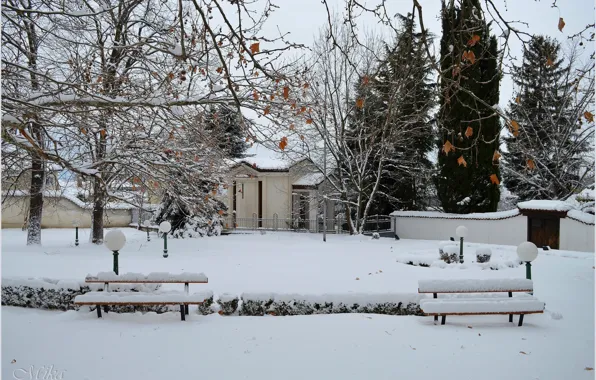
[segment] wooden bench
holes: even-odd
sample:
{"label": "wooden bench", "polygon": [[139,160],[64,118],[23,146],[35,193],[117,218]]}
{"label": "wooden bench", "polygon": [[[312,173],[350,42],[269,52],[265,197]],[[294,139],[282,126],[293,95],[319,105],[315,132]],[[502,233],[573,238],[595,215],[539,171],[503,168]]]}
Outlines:
{"label": "wooden bench", "polygon": [[[138,306],[161,305],[180,305],[181,315],[181,320],[185,320],[185,315],[189,314],[188,305],[200,305],[207,299],[214,296],[211,291],[189,294],[189,287],[190,283],[199,284],[209,283],[206,275],[202,273],[184,273],[180,274],[160,273],[151,273],[147,275],[136,273],[129,273],[117,275],[113,272],[101,272],[96,275],[87,275],[84,283],[104,283],[104,292],[91,292],[75,297],[74,303],[78,305],[96,305],[98,318],[102,318],[100,306],[104,306],[104,310],[107,314],[109,305],[129,305]],[[154,293],[110,292],[109,283],[116,284],[171,284],[175,283],[184,284],[184,292],[158,292]]]}
{"label": "wooden bench", "polygon": [[[513,297],[513,292],[533,293],[533,284],[531,280],[523,279],[484,279],[480,280],[419,280],[418,293],[433,293],[433,298],[420,300],[420,306],[425,315],[434,316],[434,320],[438,322],[438,317],[442,316],[441,325],[445,325],[446,315],[478,315],[509,314],[509,322],[513,322],[513,314],[520,315],[518,325],[522,327],[524,315],[529,314],[543,313],[545,304],[531,296]],[[455,298],[438,298],[438,294],[469,294],[471,293],[508,293],[508,297],[493,297]]]}

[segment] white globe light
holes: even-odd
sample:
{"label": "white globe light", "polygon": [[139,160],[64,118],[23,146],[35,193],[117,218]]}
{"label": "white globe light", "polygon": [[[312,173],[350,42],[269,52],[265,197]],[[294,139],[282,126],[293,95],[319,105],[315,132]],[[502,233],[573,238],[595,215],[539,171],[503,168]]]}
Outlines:
{"label": "white globe light", "polygon": [[150,220],[148,219],[146,220],[145,220],[143,224],[145,227],[149,227],[151,224]]}
{"label": "white globe light", "polygon": [[171,224],[167,221],[165,221],[160,224],[159,229],[161,232],[166,233],[170,231],[171,229]]}
{"label": "white globe light", "polygon": [[536,245],[534,243],[530,242],[522,242],[517,248],[517,253],[520,260],[524,262],[530,262],[536,259],[538,255],[538,249]]}
{"label": "white globe light", "polygon": [[464,226],[458,226],[456,229],[456,235],[461,238],[463,238],[467,237],[468,231],[468,229]]}
{"label": "white globe light", "polygon": [[118,251],[124,247],[126,240],[126,238],[123,232],[119,230],[112,230],[107,233],[104,239],[104,244],[105,242],[106,247],[112,251]]}

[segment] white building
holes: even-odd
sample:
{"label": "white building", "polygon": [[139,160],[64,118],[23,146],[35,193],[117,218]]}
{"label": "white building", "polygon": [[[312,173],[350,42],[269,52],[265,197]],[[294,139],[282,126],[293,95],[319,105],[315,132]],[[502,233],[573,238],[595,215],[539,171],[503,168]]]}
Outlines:
{"label": "white building", "polygon": [[[300,229],[312,231],[319,231],[322,227],[322,198],[319,191],[324,180],[324,175],[307,159],[303,159],[296,162],[290,162],[286,160],[256,157],[241,160],[232,165],[226,200],[229,215],[228,228]],[[333,202],[328,202],[328,218],[332,218],[334,206]]]}

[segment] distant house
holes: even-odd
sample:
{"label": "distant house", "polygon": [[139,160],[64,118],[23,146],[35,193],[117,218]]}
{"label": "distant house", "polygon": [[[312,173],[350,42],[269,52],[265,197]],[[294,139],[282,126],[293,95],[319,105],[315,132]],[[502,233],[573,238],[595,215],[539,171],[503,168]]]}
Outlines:
{"label": "distant house", "polygon": [[[227,227],[281,229],[302,229],[312,231],[319,231],[322,225],[322,198],[319,191],[326,178],[309,159],[303,159],[296,162],[259,157],[243,159],[232,164],[226,201],[229,217]],[[332,218],[334,207],[333,202],[328,202],[328,215]]]}

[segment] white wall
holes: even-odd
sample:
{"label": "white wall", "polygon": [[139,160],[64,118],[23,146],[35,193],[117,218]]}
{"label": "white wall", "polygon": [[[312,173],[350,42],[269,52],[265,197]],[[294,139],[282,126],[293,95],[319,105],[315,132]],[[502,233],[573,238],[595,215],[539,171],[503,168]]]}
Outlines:
{"label": "white wall", "polygon": [[236,186],[236,214],[237,218],[252,218],[254,213],[258,213],[258,184],[256,179],[244,179],[242,180],[238,180]]}
{"label": "white wall", "polygon": [[289,191],[289,177],[286,175],[271,175],[262,178],[266,181],[264,182],[263,207],[263,217],[266,218],[272,219],[275,212],[277,214],[279,219],[290,219],[290,209],[291,195]]}
{"label": "white wall", "polygon": [[457,238],[455,231],[458,226],[463,225],[468,228],[468,236],[466,240],[472,242],[492,244],[517,245],[527,240],[527,217],[520,215],[506,219],[494,220],[456,219],[437,218],[407,217],[394,217],[394,231],[400,238],[409,239],[442,240],[447,240],[451,237]]}
{"label": "white wall", "polygon": [[582,223],[569,218],[562,218],[560,225],[560,249],[564,250],[568,250],[590,252],[594,252],[595,248],[595,226],[593,225]]}
{"label": "white wall", "polygon": [[[49,197],[45,196],[44,201],[42,220],[42,228],[72,228],[72,220],[79,220],[79,226],[83,228],[87,228],[91,227],[91,209],[83,208],[65,198],[59,197]],[[13,197],[11,196],[7,198],[2,206],[2,228],[22,228],[28,208],[29,201],[29,197]],[[104,213],[104,227],[128,227],[132,220],[132,209],[107,209]]]}

